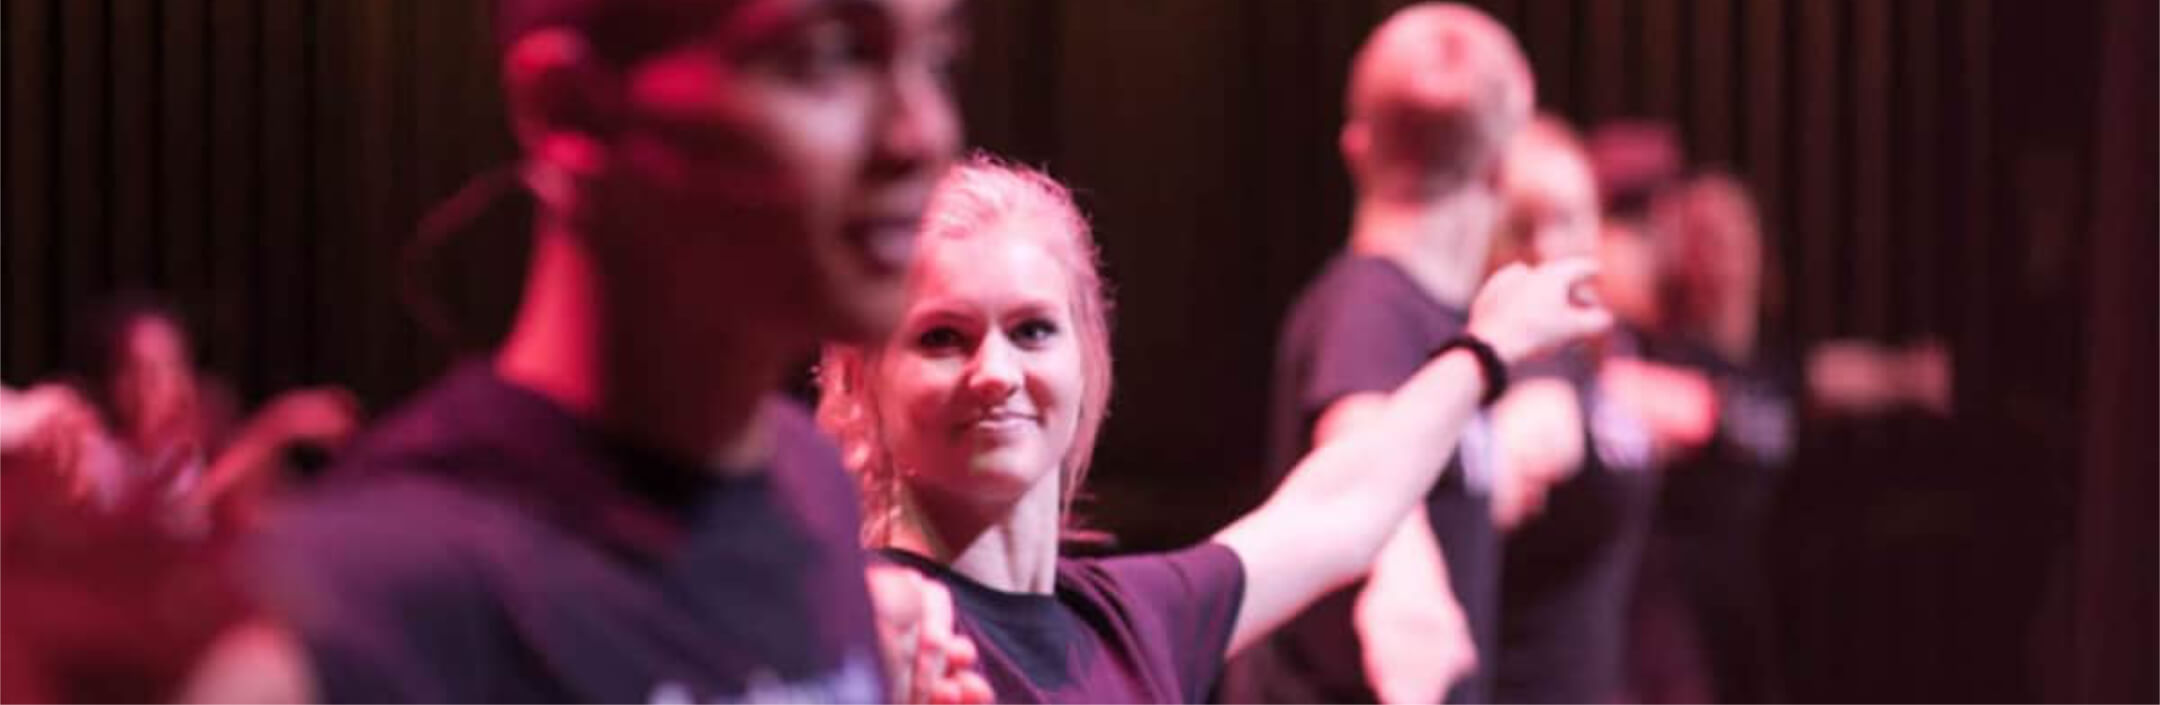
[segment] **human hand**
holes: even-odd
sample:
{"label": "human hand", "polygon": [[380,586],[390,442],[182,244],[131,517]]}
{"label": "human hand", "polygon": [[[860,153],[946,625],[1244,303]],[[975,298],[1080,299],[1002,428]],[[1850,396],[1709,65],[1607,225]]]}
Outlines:
{"label": "human hand", "polygon": [[1569,257],[1532,267],[1516,262],[1496,271],[1481,287],[1471,306],[1470,320],[1467,327],[1471,335],[1491,345],[1504,362],[1511,365],[1540,350],[1605,330],[1612,324],[1612,316],[1598,300],[1593,280],[1599,265],[1589,257]]}
{"label": "human hand", "polygon": [[1570,382],[1554,378],[1536,378],[1519,383],[1493,405],[1490,416],[1495,446],[1496,471],[1491,513],[1497,526],[1509,531],[1541,511],[1550,489],[1573,475],[1582,465],[1585,449],[1584,421],[1579,397]]}
{"label": "human hand", "polygon": [[288,442],[308,442],[334,447],[341,444],[355,432],[359,425],[359,403],[351,393],[339,387],[327,386],[287,391],[269,402],[261,413],[261,418],[270,425],[278,439]]}
{"label": "human hand", "polygon": [[982,705],[992,702],[994,694],[978,668],[979,655],[972,641],[956,632],[952,597],[946,587],[907,568],[889,565],[872,565],[866,570],[892,695],[896,702],[941,705]]}
{"label": "human hand", "polygon": [[1382,704],[1440,703],[1449,688],[1474,671],[1478,664],[1475,644],[1460,606],[1441,571],[1375,571],[1355,601],[1353,618],[1359,639],[1367,681]]}

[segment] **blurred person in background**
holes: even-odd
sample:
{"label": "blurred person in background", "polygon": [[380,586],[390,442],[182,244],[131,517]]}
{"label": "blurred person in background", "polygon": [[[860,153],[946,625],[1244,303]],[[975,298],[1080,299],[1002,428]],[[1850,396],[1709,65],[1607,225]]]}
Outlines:
{"label": "blurred person in background", "polygon": [[146,293],[116,295],[76,322],[70,355],[76,369],[71,381],[96,413],[98,424],[71,466],[87,501],[109,510],[137,501],[159,506],[174,529],[196,536],[212,531],[242,532],[256,525],[263,507],[297,472],[290,460],[296,450],[323,455],[343,445],[358,424],[359,406],[350,393],[332,386],[282,392],[243,421],[238,401],[225,384],[197,369],[185,320],[174,306]]}
{"label": "blurred person in background", "polygon": [[1677,458],[1662,487],[1653,540],[1636,599],[1638,657],[1632,679],[1633,697],[1648,702],[1773,702],[1781,699],[1774,668],[1774,640],[1762,557],[1764,520],[1797,438],[1797,372],[1776,346],[1763,345],[1758,336],[1763,302],[1763,245],[1753,204],[1735,179],[1710,172],[1660,195],[1649,218],[1662,260],[1659,356],[1709,379],[1718,396],[1717,427],[1705,447]]}
{"label": "blurred person in background", "polygon": [[[1622,694],[1628,602],[1655,498],[1652,446],[1681,447],[1696,441],[1690,429],[1652,426],[1637,411],[1642,393],[1681,398],[1702,392],[1697,386],[1615,387],[1600,382],[1612,378],[1607,366],[1641,366],[1633,331],[1617,328],[1597,340],[1568,346],[1524,365],[1525,381],[1494,406],[1492,417],[1497,482],[1493,517],[1506,533],[1501,580],[1498,651],[1491,658],[1496,702],[1610,702]],[[1512,142],[1503,162],[1504,215],[1494,241],[1492,267],[1596,254],[1604,234],[1598,188],[1587,152],[1573,130],[1555,116],[1540,116]]]}
{"label": "blurred person in background", "polygon": [[1806,416],[1873,416],[1904,407],[1945,415],[1952,404],[1948,354],[1933,340],[1899,348],[1858,340],[1828,340],[1810,347],[1804,367],[1789,347],[1763,337],[1764,319],[1780,307],[1759,213],[1744,184],[1729,174],[1708,170],[1670,186],[1648,199],[1643,225],[1656,277],[1651,357],[1703,380],[1715,394],[1714,417],[1705,443],[1674,455],[1661,487],[1653,537],[1635,604],[1637,658],[1631,674],[1633,697],[1649,702],[1775,702],[1785,696],[1777,674],[1776,636],[1764,558],[1766,523]]}
{"label": "blurred person in background", "polygon": [[[1483,12],[1454,3],[1421,3],[1397,11],[1370,35],[1353,60],[1340,147],[1357,191],[1347,251],[1330,261],[1293,303],[1279,340],[1270,414],[1269,470],[1278,476],[1308,452],[1367,423],[1433,351],[1463,331],[1468,306],[1483,278],[1498,214],[1501,154],[1530,117],[1535,91],[1529,67],[1513,34]],[[1488,432],[1479,418],[1445,459],[1450,468],[1383,548],[1367,581],[1323,598],[1232,665],[1219,697],[1232,702],[1483,702],[1492,698],[1489,661],[1497,641],[1500,539],[1492,518]]]}

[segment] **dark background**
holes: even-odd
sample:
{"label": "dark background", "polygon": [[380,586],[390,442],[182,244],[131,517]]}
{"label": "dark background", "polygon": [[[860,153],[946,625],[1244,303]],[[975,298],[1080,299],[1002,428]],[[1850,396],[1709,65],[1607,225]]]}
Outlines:
{"label": "dark background", "polygon": [[[1957,410],[1948,421],[1912,417],[1810,426],[1773,538],[1788,683],[1799,700],[2147,700],[2156,693],[2155,420],[2155,15],[2147,0],[1495,0],[1478,3],[1517,31],[1535,65],[1543,103],[1580,124],[1621,117],[1660,117],[1679,125],[1696,160],[1731,167],[1759,189],[1787,304],[1766,331],[1798,345],[1839,336],[1894,342],[1939,335],[1956,355]],[[456,347],[421,331],[396,299],[401,276],[417,278],[454,312],[466,347],[483,346],[504,327],[524,260],[523,203],[501,203],[417,270],[400,262],[420,212],[509,155],[481,3],[474,0],[5,0],[3,376],[21,386],[60,368],[68,319],[116,288],[169,291],[191,313],[204,363],[251,399],[293,384],[343,382],[380,411],[442,369]],[[1269,359],[1281,310],[1345,236],[1348,186],[1334,148],[1345,69],[1358,42],[1397,2],[1346,0],[975,0],[975,51],[961,83],[972,143],[1047,168],[1074,186],[1098,228],[1118,297],[1117,394],[1098,460],[1093,515],[1133,549],[1196,541],[1255,502]]]}

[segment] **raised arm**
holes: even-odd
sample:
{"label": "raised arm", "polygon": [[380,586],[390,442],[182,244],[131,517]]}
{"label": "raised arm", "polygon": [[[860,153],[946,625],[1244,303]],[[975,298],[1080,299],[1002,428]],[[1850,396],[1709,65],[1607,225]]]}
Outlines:
{"label": "raised arm", "polygon": [[[1246,570],[1246,587],[1228,651],[1233,654],[1329,591],[1350,582],[1367,570],[1377,553],[1438,476],[1486,388],[1474,354],[1457,349],[1434,359],[1375,406],[1367,419],[1345,429],[1305,457],[1264,504],[1214,536],[1238,554]],[[1595,271],[1593,262],[1572,258],[1529,269],[1516,264],[1497,272],[1481,289],[1471,308],[1468,333],[1490,345],[1508,365],[1539,349],[1601,330],[1610,324],[1610,316],[1600,308],[1576,301],[1571,293]]]}

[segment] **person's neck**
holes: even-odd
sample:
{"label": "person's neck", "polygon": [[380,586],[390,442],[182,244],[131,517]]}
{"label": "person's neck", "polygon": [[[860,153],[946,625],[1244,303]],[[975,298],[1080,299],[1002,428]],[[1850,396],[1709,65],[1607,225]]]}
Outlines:
{"label": "person's neck", "polygon": [[1458,195],[1419,200],[1390,198],[1373,195],[1361,196],[1353,214],[1351,247],[1354,252],[1385,257],[1399,264],[1435,300],[1454,307],[1466,307],[1479,287],[1487,257],[1491,225],[1471,196]]}
{"label": "person's neck", "polygon": [[1018,499],[1007,502],[977,502],[933,490],[902,487],[901,509],[890,538],[890,546],[923,555],[984,586],[1009,593],[1051,594],[1054,590],[1061,512],[1057,481],[1053,479],[1038,483]]}
{"label": "person's neck", "polygon": [[747,324],[729,323],[730,313],[668,300],[657,287],[642,287],[634,277],[609,276],[582,243],[583,238],[554,222],[537,230],[526,290],[512,332],[494,359],[494,369],[506,381],[533,390],[618,438],[721,470],[756,469],[769,454],[756,427],[759,402],[784,372],[789,357],[783,343],[760,339]]}

